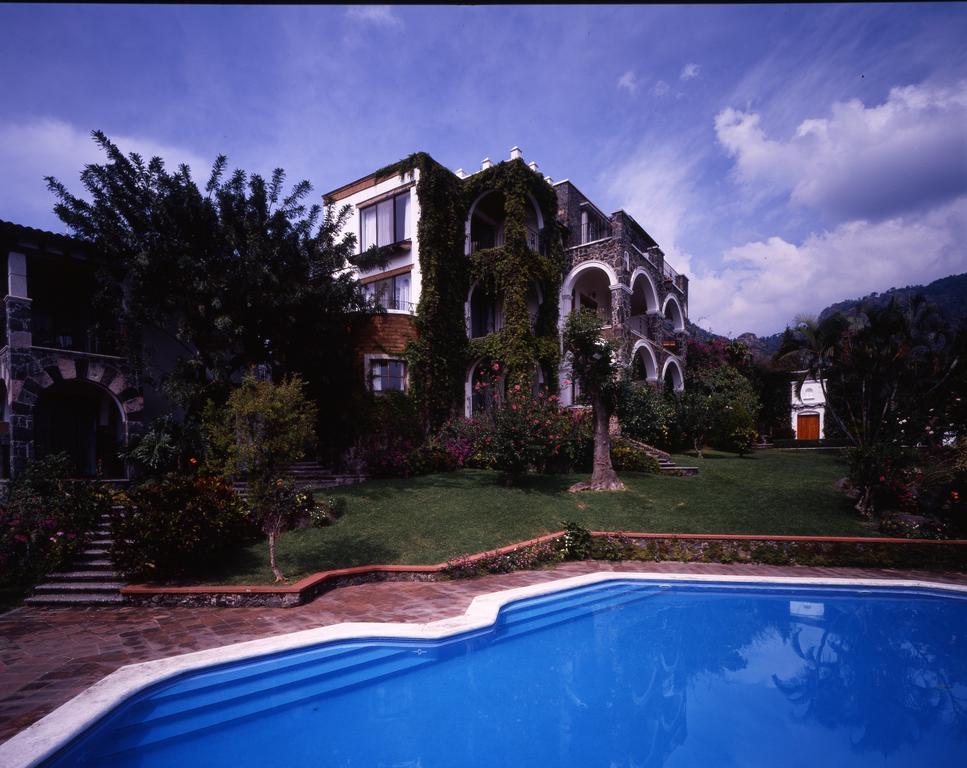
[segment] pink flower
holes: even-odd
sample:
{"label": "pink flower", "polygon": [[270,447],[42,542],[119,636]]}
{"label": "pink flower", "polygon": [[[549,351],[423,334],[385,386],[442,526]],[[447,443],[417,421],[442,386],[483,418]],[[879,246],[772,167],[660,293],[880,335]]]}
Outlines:
{"label": "pink flower", "polygon": [[520,392],[521,390],[521,386],[518,384],[514,386],[514,392]]}
{"label": "pink flower", "polygon": [[496,363],[493,363],[491,367],[494,372],[498,372],[500,369],[500,367],[499,363],[495,362]]}

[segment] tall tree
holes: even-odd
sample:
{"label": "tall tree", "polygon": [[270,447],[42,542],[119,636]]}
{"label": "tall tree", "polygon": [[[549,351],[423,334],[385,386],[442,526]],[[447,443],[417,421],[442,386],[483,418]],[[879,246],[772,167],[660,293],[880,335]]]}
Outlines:
{"label": "tall tree", "polygon": [[960,357],[953,330],[936,308],[917,295],[906,302],[893,298],[888,304],[864,303],[848,314],[834,314],[819,321],[800,317],[794,330],[787,328],[777,358],[798,360],[806,375],[819,381],[825,396],[827,411],[854,449],[851,473],[861,495],[857,508],[865,514],[873,514],[873,490],[880,476],[883,457],[904,447],[932,443],[934,415],[958,395],[955,375]]}
{"label": "tall tree", "polygon": [[609,428],[611,416],[615,412],[620,386],[617,376],[619,367],[613,348],[602,336],[602,323],[594,312],[583,310],[569,315],[564,330],[564,349],[570,360],[572,372],[592,405],[594,449],[592,478],[590,484],[578,484],[571,490],[625,490],[624,486],[613,469],[610,452],[611,444]]}
{"label": "tall tree", "polygon": [[306,204],[312,185],[302,180],[286,194],[284,170],[276,169],[269,180],[237,170],[228,175],[226,156],[218,156],[204,188],[199,188],[185,164],[172,173],[158,156],[146,162],[137,153],[126,155],[101,132],[93,132],[94,140],[106,155],[106,163],[87,165],[80,176],[87,198],[75,196],[59,180],[48,176],[48,186],[58,199],[55,210],[75,236],[91,242],[103,258],[100,300],[112,303],[130,330],[127,354],[150,365],[151,355],[142,356],[145,329],[155,329],[180,344],[176,366],[165,374],[166,391],[189,415],[198,414],[208,398],[224,399],[232,379],[253,366],[266,366],[277,380],[288,372],[304,372],[316,398],[326,401],[319,389],[338,384],[331,371],[349,358],[346,313],[367,307],[357,284],[345,268],[356,247],[353,235],[339,236],[349,211]]}

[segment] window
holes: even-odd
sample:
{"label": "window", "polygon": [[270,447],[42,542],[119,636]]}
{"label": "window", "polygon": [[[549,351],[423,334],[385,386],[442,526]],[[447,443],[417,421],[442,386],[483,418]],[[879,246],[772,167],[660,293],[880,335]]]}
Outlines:
{"label": "window", "polygon": [[393,391],[402,392],[406,391],[406,361],[387,359],[378,359],[370,361],[370,375],[373,392]]}
{"label": "window", "polygon": [[413,311],[413,306],[410,300],[410,274],[402,274],[366,284],[364,290],[367,297],[375,298],[382,307],[391,310]]}
{"label": "window", "polygon": [[409,210],[410,206],[410,191],[403,193],[369,206],[360,210],[360,242],[361,252],[375,246],[386,246],[411,238]]}

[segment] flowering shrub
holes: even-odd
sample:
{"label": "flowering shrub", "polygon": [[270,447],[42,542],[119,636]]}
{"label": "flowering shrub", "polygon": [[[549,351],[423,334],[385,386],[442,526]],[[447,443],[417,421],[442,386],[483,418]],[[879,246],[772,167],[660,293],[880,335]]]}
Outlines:
{"label": "flowering shrub", "polygon": [[568,560],[582,560],[587,559],[591,556],[592,548],[592,538],[589,530],[572,521],[563,522],[564,533],[557,543],[562,558]]}
{"label": "flowering shrub", "polygon": [[127,576],[160,579],[195,573],[234,552],[242,542],[252,538],[256,530],[248,518],[243,504],[231,486],[222,478],[169,475],[162,482],[143,485],[117,497],[118,507],[112,514],[113,543],[111,557],[119,571]]}
{"label": "flowering shrub", "polygon": [[65,456],[59,455],[32,462],[19,476],[10,482],[7,494],[0,508],[0,586],[27,586],[45,574],[64,566],[82,546],[88,533],[95,528],[100,516],[110,508],[110,497],[98,482],[69,480],[69,462]]}

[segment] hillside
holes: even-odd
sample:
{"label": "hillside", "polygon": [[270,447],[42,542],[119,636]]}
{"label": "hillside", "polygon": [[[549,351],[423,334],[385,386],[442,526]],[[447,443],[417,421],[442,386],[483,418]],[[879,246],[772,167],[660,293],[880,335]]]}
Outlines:
{"label": "hillside", "polygon": [[[938,306],[951,322],[967,322],[967,273],[939,279],[927,285],[918,285],[899,288],[892,288],[882,293],[872,293],[864,297],[844,300],[828,306],[818,313],[820,320],[834,313],[847,311],[865,302],[873,302],[885,304],[893,298],[905,299],[920,292],[932,303]],[[745,343],[756,357],[767,357],[773,355],[778,348],[782,337],[782,331],[761,338],[751,333],[742,334],[736,338]],[[721,337],[689,322],[688,329],[692,337],[704,341]]]}

